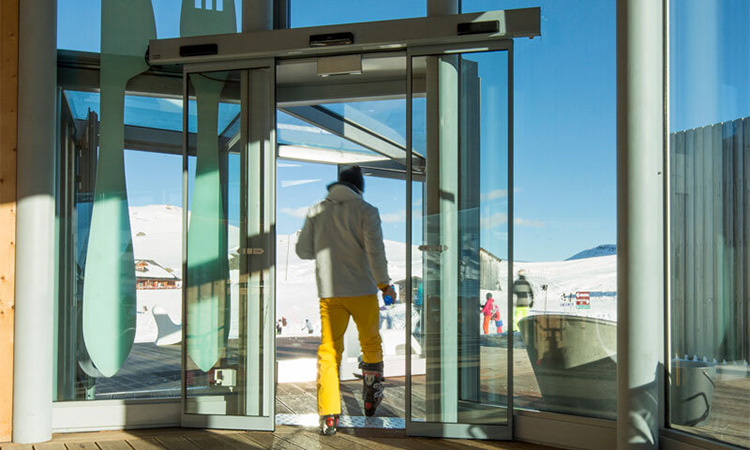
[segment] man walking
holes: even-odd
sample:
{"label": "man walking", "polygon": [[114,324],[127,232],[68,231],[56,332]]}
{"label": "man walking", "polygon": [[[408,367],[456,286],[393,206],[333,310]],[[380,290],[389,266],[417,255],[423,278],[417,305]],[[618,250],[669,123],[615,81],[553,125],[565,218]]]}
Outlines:
{"label": "man walking", "polygon": [[360,167],[356,166],[340,172],[338,181],[329,185],[326,199],[310,208],[296,245],[296,254],[303,259],[315,259],[321,321],[321,342],[318,351],[317,395],[321,434],[335,435],[341,411],[339,380],[339,369],[344,348],[342,340],[351,316],[358,329],[359,340],[363,355],[362,368],[365,415],[372,416],[383,398],[383,370],[382,343],[379,331],[379,308],[377,294],[379,290],[395,299],[397,295],[390,284],[378,210],[363,200],[364,180]]}

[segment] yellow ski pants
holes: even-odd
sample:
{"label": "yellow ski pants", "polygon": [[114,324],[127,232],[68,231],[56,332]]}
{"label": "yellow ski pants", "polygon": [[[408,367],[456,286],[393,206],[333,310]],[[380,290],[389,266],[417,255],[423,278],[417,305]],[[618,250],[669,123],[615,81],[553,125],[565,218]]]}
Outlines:
{"label": "yellow ski pants", "polygon": [[514,331],[520,331],[519,325],[519,321],[525,317],[528,316],[530,307],[526,306],[516,306],[514,314]]}
{"label": "yellow ski pants", "polygon": [[344,348],[344,336],[351,315],[357,327],[364,363],[378,363],[382,361],[382,351],[381,338],[379,332],[379,308],[377,294],[364,296],[332,298],[325,298],[320,300],[320,313],[322,330],[321,343],[318,350],[317,398],[319,415],[341,414],[341,403],[339,381],[339,370]]}

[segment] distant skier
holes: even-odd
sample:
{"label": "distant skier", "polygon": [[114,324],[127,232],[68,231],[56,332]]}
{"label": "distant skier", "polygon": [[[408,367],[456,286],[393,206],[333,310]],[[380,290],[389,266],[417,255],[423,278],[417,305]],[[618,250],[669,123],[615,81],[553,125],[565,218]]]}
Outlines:
{"label": "distant skier", "polygon": [[497,334],[501,334],[503,331],[503,323],[501,319],[500,309],[496,306],[495,306],[493,310],[493,313],[492,320],[494,320],[496,325],[496,330]]}
{"label": "distant skier", "polygon": [[308,318],[306,319],[305,320],[305,325],[303,326],[303,330],[307,330],[308,335],[309,334],[312,334],[314,330],[313,327],[313,326],[309,318]]}
{"label": "distant skier", "polygon": [[513,291],[516,296],[516,300],[514,318],[514,331],[520,331],[519,324],[518,326],[520,320],[528,315],[529,309],[534,305],[534,293],[531,285],[526,278],[525,270],[521,269],[518,272],[518,278],[513,285]]}

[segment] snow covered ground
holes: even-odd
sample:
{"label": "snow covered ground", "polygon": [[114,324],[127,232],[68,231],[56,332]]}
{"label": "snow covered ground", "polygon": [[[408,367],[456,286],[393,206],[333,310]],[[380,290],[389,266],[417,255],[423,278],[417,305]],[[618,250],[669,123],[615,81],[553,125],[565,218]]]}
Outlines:
{"label": "snow covered ground", "polygon": [[[535,293],[535,304],[530,313],[537,314],[559,312],[616,320],[616,254],[564,261],[520,263],[514,264],[514,271],[524,269]],[[308,330],[303,330],[305,319],[310,319],[314,326],[314,334],[319,334],[318,301],[314,270],[314,261],[299,260],[294,251],[296,235],[278,235],[277,240],[276,298],[277,317],[286,317],[288,325],[283,329],[283,335],[306,335]],[[181,240],[182,212],[180,207],[167,205],[149,205],[130,209],[135,259],[152,259],[181,278]],[[167,290],[139,290],[137,294],[138,312],[136,342],[154,342],[158,331],[150,309],[160,304],[175,323],[181,323],[181,289]],[[404,243],[386,241],[385,246],[389,264],[389,273],[394,281],[404,279],[406,271],[406,247]],[[238,271],[234,270],[230,274],[232,319],[229,336],[238,336]],[[382,311],[384,323],[390,321],[392,328],[402,328],[405,323],[405,309],[403,305],[397,305]],[[503,320],[507,322],[507,279],[501,279],[502,291],[492,291]],[[574,301],[563,298],[578,291],[590,292],[590,309],[578,309]],[[421,276],[421,254],[415,246],[412,252],[414,276]],[[230,226],[229,237],[230,251],[237,251],[239,230]],[[502,262],[500,273],[507,273],[507,262]],[[487,291],[483,290],[479,295],[483,303]]]}

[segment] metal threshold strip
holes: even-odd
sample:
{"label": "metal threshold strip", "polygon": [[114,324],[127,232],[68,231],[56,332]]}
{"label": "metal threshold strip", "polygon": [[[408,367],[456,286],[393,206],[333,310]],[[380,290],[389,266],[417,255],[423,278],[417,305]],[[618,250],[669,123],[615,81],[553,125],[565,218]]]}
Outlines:
{"label": "metal threshold strip", "polygon": [[[352,416],[342,415],[340,418],[340,428],[367,428],[390,429],[405,429],[405,419],[397,417],[380,417]],[[315,414],[276,414],[276,425],[285,426],[319,427],[319,416]]]}

